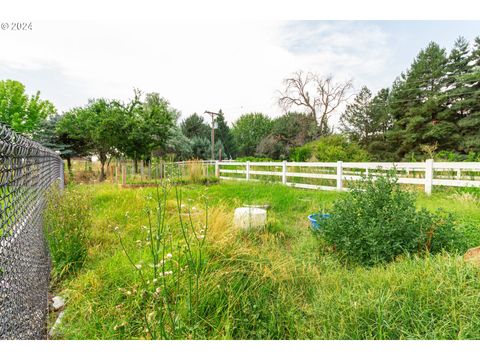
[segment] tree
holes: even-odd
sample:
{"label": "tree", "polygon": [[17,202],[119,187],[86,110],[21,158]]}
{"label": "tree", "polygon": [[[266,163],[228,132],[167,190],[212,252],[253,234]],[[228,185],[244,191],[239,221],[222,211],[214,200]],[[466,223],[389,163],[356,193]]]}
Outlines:
{"label": "tree", "polygon": [[175,126],[170,129],[170,134],[167,141],[166,146],[166,154],[175,154],[177,160],[187,160],[191,158],[193,154],[191,141],[184,135],[179,127]]}
{"label": "tree", "polygon": [[90,100],[88,104],[84,107],[75,108],[64,114],[57,126],[57,131],[64,134],[67,133],[73,139],[85,145],[84,152],[98,155],[101,165],[100,181],[105,180],[105,165],[108,159],[118,154],[118,147],[125,135],[124,131],[126,119],[125,110],[121,103],[114,100],[98,99],[96,100]]}
{"label": "tree", "polygon": [[345,133],[353,140],[365,145],[369,142],[378,129],[370,113],[370,106],[372,98],[372,92],[365,86],[363,86],[360,91],[355,97],[352,103],[347,106],[345,111],[340,118],[341,131]]}
{"label": "tree", "polygon": [[390,104],[395,121],[394,127],[386,136],[397,150],[395,155],[400,159],[410,154],[421,154],[420,145],[438,143],[439,149],[450,148],[458,139],[458,129],[455,123],[448,118],[442,117],[447,106],[444,94],[446,75],[446,69],[447,59],[445,50],[432,41],[426,48],[421,50],[408,71],[394,82]]}
{"label": "tree", "polygon": [[393,161],[395,158],[395,154],[396,149],[391,147],[391,142],[387,141],[387,134],[392,129],[393,123],[393,118],[390,109],[390,91],[387,87],[379,91],[370,102],[368,112],[376,128],[376,132],[365,146],[373,159],[373,160],[386,161]]}
{"label": "tree", "polygon": [[284,89],[278,92],[278,104],[286,111],[290,110],[294,107],[306,108],[307,112],[318,121],[320,135],[324,135],[330,133],[328,122],[330,115],[343,103],[348,99],[348,92],[352,87],[352,81],[336,82],[333,80],[333,76],[322,77],[314,73],[309,72],[297,71],[283,81]]}
{"label": "tree", "polygon": [[124,109],[124,113],[126,117],[124,127],[124,136],[120,139],[119,146],[121,152],[133,159],[136,171],[138,171],[138,160],[149,161],[152,151],[156,151],[159,153],[165,153],[169,137],[173,135],[172,130],[179,115],[178,111],[170,107],[169,102],[157,93],[147,93],[143,102],[141,91],[135,90],[134,97]]}
{"label": "tree", "polygon": [[[234,158],[236,155],[236,148],[233,136],[229,127],[226,121],[222,110],[219,110],[218,115],[215,119],[217,125],[217,129],[215,131],[215,137],[216,141],[220,141],[222,145],[222,153],[224,157]],[[218,153],[218,149],[215,149],[215,156],[217,159]]]}
{"label": "tree", "polygon": [[232,133],[239,156],[254,156],[257,147],[262,139],[270,133],[273,124],[271,119],[266,115],[259,113],[249,113],[241,116],[234,124],[232,129]]}
{"label": "tree", "polygon": [[211,156],[211,141],[203,137],[194,137],[191,139],[191,143],[192,153],[193,157],[197,159],[209,159]]}
{"label": "tree", "polygon": [[377,134],[381,140],[385,140],[385,135],[391,128],[393,124],[393,120],[392,116],[390,112],[390,107],[389,103],[390,99],[390,91],[387,87],[378,91],[378,92],[371,101],[369,105],[369,114],[375,124]]}
{"label": "tree", "polygon": [[[64,137],[57,133],[57,125],[61,118],[59,115],[55,115],[43,120],[37,130],[36,129],[31,138],[35,141],[59,154],[62,158],[66,159],[70,159],[70,158],[74,152],[72,148],[72,144],[66,142]],[[68,167],[69,171],[71,169],[71,165],[69,160],[67,160]]]}
{"label": "tree", "polygon": [[263,138],[257,147],[256,152],[256,156],[273,158],[274,159],[288,159],[292,148],[300,146],[315,139],[318,132],[318,128],[316,120],[311,116],[301,113],[288,113],[273,120],[272,130],[267,136]]}
{"label": "tree", "polygon": [[439,116],[440,119],[449,121],[455,125],[458,130],[458,134],[451,134],[455,136],[455,145],[451,146],[452,150],[461,151],[465,150],[462,145],[460,139],[461,128],[459,127],[463,119],[467,117],[470,104],[468,99],[471,87],[467,77],[472,71],[472,65],[470,61],[469,44],[463,37],[459,37],[455,42],[447,61],[446,68],[447,72],[446,75],[445,88],[446,108]]}
{"label": "tree", "polygon": [[40,91],[32,96],[25,95],[25,86],[20,82],[13,80],[4,80],[0,82],[0,122],[7,125],[17,132],[25,134],[30,134],[34,132],[43,121],[47,120],[50,116],[55,114],[56,110],[52,103],[46,100],[40,100]]}
{"label": "tree", "polygon": [[204,122],[204,118],[194,113],[188,117],[182,122],[180,127],[182,132],[187,138],[191,139],[194,137],[202,137],[210,139],[210,135],[211,131],[210,126]]}
{"label": "tree", "polygon": [[462,117],[458,123],[462,137],[460,145],[461,150],[466,153],[480,153],[480,37],[476,37],[474,41],[473,49],[469,57],[469,63],[471,67],[467,73],[460,76],[460,80],[462,81],[464,90],[463,98],[459,102],[458,107],[462,112]]}

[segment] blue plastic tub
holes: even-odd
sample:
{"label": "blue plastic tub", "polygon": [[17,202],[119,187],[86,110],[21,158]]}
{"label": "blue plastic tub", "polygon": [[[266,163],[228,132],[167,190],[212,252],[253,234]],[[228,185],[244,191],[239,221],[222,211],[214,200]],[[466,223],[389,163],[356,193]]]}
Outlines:
{"label": "blue plastic tub", "polygon": [[327,219],[330,218],[330,214],[326,214],[316,213],[308,216],[312,230],[319,230],[321,227],[321,223]]}

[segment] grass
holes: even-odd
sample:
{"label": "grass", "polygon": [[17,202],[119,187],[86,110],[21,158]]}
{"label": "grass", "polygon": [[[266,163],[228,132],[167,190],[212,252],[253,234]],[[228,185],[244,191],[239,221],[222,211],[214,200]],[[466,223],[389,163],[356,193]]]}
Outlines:
{"label": "grass", "polygon": [[[193,222],[200,227],[203,217],[201,197],[208,195],[208,226],[196,311],[189,312],[187,275],[172,276],[161,290],[169,292],[159,299],[150,290],[150,285],[143,286],[138,273],[129,262],[114,230],[116,226],[132,260],[148,269],[149,256],[146,208],[155,209],[155,188],[121,189],[108,184],[76,186],[75,191],[93,192],[91,203],[92,221],[87,259],[80,271],[64,280],[59,286],[67,300],[67,308],[61,329],[61,339],[134,339],[158,337],[145,326],[145,318],[149,317],[153,325],[157,319],[155,313],[164,311],[169,303],[176,306],[175,318],[165,328],[165,338],[196,339],[480,339],[480,270],[464,262],[459,254],[444,254],[422,257],[403,257],[387,265],[366,268],[346,264],[309,230],[307,215],[330,206],[340,193],[296,189],[272,184],[233,182],[223,182],[206,188],[200,185],[185,185],[181,187],[184,206],[200,214]],[[480,206],[476,196],[451,191],[434,193],[430,198],[419,194],[417,204],[432,210],[444,208],[454,212],[470,246],[479,245]],[[232,225],[233,209],[246,204],[269,204],[268,223],[264,231],[238,232]],[[177,205],[173,189],[166,199],[167,251],[173,254],[172,260],[185,265],[185,246],[178,222]]]}

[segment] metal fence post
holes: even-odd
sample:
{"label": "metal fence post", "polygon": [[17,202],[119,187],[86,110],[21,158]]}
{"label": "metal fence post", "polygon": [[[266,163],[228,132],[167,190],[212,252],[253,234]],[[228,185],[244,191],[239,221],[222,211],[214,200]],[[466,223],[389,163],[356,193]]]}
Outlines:
{"label": "metal fence post", "polygon": [[427,195],[431,195],[432,191],[433,179],[433,159],[427,159],[425,162],[425,192]]}
{"label": "metal fence post", "polygon": [[65,186],[64,166],[64,164],[63,159],[62,161],[61,159],[60,166],[60,190],[63,190]]}
{"label": "metal fence post", "polygon": [[250,179],[250,161],[247,161],[246,164],[246,180],[249,181]]}
{"label": "metal fence post", "polygon": [[343,162],[341,161],[337,161],[337,190],[340,191],[343,189],[343,170],[342,166]]}
{"label": "metal fence post", "polygon": [[287,161],[283,161],[282,166],[282,184],[286,184],[287,180]]}

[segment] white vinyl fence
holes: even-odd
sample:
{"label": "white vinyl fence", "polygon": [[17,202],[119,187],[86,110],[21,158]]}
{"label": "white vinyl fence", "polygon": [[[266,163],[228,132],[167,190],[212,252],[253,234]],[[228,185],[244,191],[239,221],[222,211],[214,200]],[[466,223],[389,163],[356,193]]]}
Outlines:
{"label": "white vinyl fence", "polygon": [[357,163],[339,161],[335,163],[323,162],[239,162],[231,161],[227,162],[215,161],[215,173],[220,179],[254,181],[267,181],[280,182],[286,185],[300,188],[343,191],[348,189],[348,184],[361,179],[365,176],[381,176],[392,169],[396,172],[399,183],[418,185],[422,186],[427,194],[431,194],[433,186],[474,187],[480,187],[480,162],[435,162],[431,159],[422,162],[407,163],[403,162],[394,163],[376,162]]}

